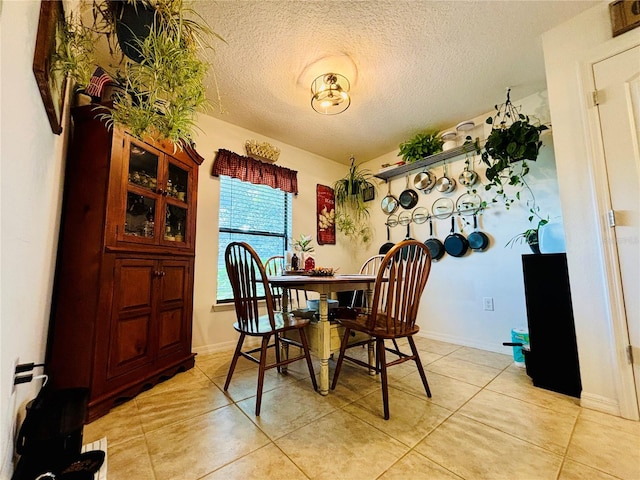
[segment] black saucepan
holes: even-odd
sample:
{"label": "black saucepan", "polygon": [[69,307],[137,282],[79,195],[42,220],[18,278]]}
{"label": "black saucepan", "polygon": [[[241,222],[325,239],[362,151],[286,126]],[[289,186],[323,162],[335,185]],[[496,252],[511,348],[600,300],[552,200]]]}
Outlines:
{"label": "black saucepan", "polygon": [[489,238],[484,232],[478,231],[476,214],[474,212],[473,219],[474,230],[467,238],[470,248],[475,251],[484,251],[488,247],[489,243]]}
{"label": "black saucepan", "polygon": [[425,242],[425,244],[429,250],[433,261],[437,261],[442,258],[445,252],[444,246],[442,242],[437,238],[433,236],[433,228],[432,219],[429,215],[429,221],[430,237]]}
{"label": "black saucepan", "polygon": [[416,191],[410,188],[409,183],[409,176],[407,176],[406,189],[400,194],[399,201],[401,206],[405,209],[411,209],[415,207],[418,202],[418,195]]}
{"label": "black saucepan", "polygon": [[381,206],[382,210],[386,215],[390,215],[396,211],[398,207],[398,199],[390,193],[390,182],[387,182],[388,188],[388,194],[382,199]]}
{"label": "black saucepan", "polygon": [[454,257],[461,257],[465,255],[468,249],[469,245],[468,240],[461,234],[455,232],[455,216],[452,216],[451,226],[451,230],[449,235],[445,239],[444,244],[445,252]]}

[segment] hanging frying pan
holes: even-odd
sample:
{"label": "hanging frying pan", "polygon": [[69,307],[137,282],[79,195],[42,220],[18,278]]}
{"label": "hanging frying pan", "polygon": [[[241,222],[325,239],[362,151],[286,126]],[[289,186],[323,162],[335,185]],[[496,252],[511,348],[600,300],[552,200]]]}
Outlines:
{"label": "hanging frying pan", "polygon": [[429,216],[429,223],[430,237],[424,242],[430,252],[433,261],[437,261],[442,258],[445,252],[444,246],[442,242],[437,238],[433,236],[433,229],[432,218],[433,217]]}
{"label": "hanging frying pan", "polygon": [[468,240],[464,236],[460,234],[455,232],[455,216],[452,216],[451,223],[451,230],[449,235],[445,239],[444,244],[445,252],[454,257],[460,257],[464,256],[468,249],[469,245]]}
{"label": "hanging frying pan", "polygon": [[409,176],[407,176],[406,183],[406,189],[400,194],[399,201],[401,206],[405,209],[411,209],[415,207],[418,202],[418,196],[417,192],[409,187]]}
{"label": "hanging frying pan", "polygon": [[472,250],[477,251],[483,251],[487,248],[489,244],[489,240],[488,236],[484,233],[478,230],[477,223],[477,217],[474,212],[473,219],[474,231],[468,236],[468,240],[469,246]]}
{"label": "hanging frying pan", "polygon": [[382,199],[381,206],[383,213],[389,215],[393,213],[397,210],[398,206],[398,199],[390,193],[390,182],[387,182],[388,188],[388,194]]}
{"label": "hanging frying pan", "polygon": [[414,180],[414,186],[417,190],[421,191],[426,194],[430,193],[435,184],[436,179],[432,173],[425,169],[424,171],[419,173],[415,175]]}
{"label": "hanging frying pan", "polygon": [[463,172],[459,176],[458,181],[463,185],[469,187],[474,185],[478,180],[478,174],[473,169],[474,157],[467,157],[465,162],[465,166]]}
{"label": "hanging frying pan", "polygon": [[381,246],[379,250],[379,254],[386,254],[394,245],[394,243],[390,241],[390,227],[394,227],[398,225],[398,219],[396,215],[389,215],[385,223],[387,232],[387,242]]}
{"label": "hanging frying pan", "polygon": [[[410,223],[407,224],[407,229],[406,236],[404,240],[412,240],[411,236],[410,235]],[[404,249],[402,253],[402,257],[406,260],[409,254],[410,249]]]}
{"label": "hanging frying pan", "polygon": [[443,166],[443,176],[437,179],[435,184],[435,188],[438,192],[445,193],[449,193],[453,191],[456,187],[456,183],[454,179],[448,176],[448,172],[446,162]]}
{"label": "hanging frying pan", "polygon": [[406,236],[404,240],[412,240],[412,239],[410,235],[410,226],[411,225],[407,224],[407,229]]}

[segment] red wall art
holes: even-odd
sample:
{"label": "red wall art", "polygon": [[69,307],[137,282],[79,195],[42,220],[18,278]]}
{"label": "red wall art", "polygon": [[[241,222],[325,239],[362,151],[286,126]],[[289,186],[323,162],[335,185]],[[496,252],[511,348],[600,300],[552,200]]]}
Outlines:
{"label": "red wall art", "polygon": [[317,241],[318,245],[329,244],[336,244],[335,218],[335,203],[334,190],[330,187],[318,184],[316,189],[317,201]]}

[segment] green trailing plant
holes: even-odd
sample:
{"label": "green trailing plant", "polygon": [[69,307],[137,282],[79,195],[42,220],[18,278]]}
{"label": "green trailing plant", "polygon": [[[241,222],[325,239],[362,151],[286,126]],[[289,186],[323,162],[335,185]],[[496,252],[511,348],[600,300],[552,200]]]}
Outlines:
{"label": "green trailing plant", "polygon": [[433,131],[428,131],[423,133],[419,133],[409,140],[399,145],[399,151],[398,156],[401,156],[406,163],[412,163],[421,160],[425,157],[441,152],[444,142],[440,137],[439,132]]}
{"label": "green trailing plant", "polygon": [[539,228],[545,225],[549,222],[549,217],[543,217],[540,213],[540,209],[536,202],[533,192],[525,180],[523,184],[528,191],[531,197],[528,203],[529,208],[528,212],[529,214],[528,221],[531,223],[535,221],[537,225],[533,228],[530,228],[514,236],[506,243],[505,247],[512,247],[518,243],[527,243],[534,253],[540,253],[538,242],[538,238]]}
{"label": "green trailing plant", "polygon": [[[540,133],[548,128],[548,126],[532,123],[530,117],[520,113],[510,100],[510,90],[508,90],[505,104],[495,106],[496,112],[495,116],[487,118],[486,123],[492,125],[492,130],[486,141],[481,157],[483,162],[487,167],[485,174],[488,182],[485,186],[485,190],[494,190],[496,195],[492,202],[503,201],[507,209],[515,201],[520,199],[521,187],[529,188],[524,179],[529,172],[529,166],[526,160],[533,161],[537,159],[542,142],[540,138]],[[504,190],[507,185],[515,187],[516,191],[512,197]]]}
{"label": "green trailing plant", "polygon": [[209,105],[205,95],[204,80],[208,66],[198,58],[196,49],[185,49],[179,37],[172,36],[169,31],[154,26],[147,37],[138,44],[143,61],[139,63],[126,62],[123,76],[125,80],[124,87],[126,94],[118,94],[109,112],[100,116],[109,124],[124,125],[136,136],[141,138],[146,135],[158,136],[169,139],[177,145],[182,140],[190,141],[191,134],[195,126],[195,113],[200,109],[206,109]]}
{"label": "green trailing plant", "polygon": [[336,181],[333,186],[336,207],[335,224],[338,231],[350,238],[361,241],[365,244],[372,240],[372,231],[370,223],[370,214],[368,205],[364,199],[366,194],[376,187],[370,180],[372,176],[371,172],[365,169],[359,169],[355,162],[355,158],[352,155],[349,173],[344,177]]}
{"label": "green trailing plant", "polygon": [[[125,6],[152,11],[153,23],[143,30],[145,34],[127,41],[127,45],[139,54],[139,62],[132,61],[121,54],[118,70],[109,74],[124,91],[113,97],[113,104],[98,116],[110,126],[119,125],[125,127],[134,135],[140,138],[147,136],[165,138],[171,141],[179,148],[192,142],[196,112],[209,109],[212,105],[205,95],[204,82],[210,68],[206,53],[213,51],[211,44],[212,39],[224,40],[207,25],[206,21],[182,0],[84,0],[83,7],[91,3],[92,25],[86,28],[80,21],[81,31],[93,35],[104,34],[107,38],[112,56],[118,49],[116,38],[116,24],[122,17]],[[76,80],[79,86],[87,85],[95,68],[94,42],[82,44],[88,47],[84,56],[74,52],[69,57],[88,67],[82,72],[83,80]],[[69,32],[76,33],[70,28],[66,28]]]}
{"label": "green trailing plant", "polygon": [[53,56],[52,71],[61,73],[64,77],[69,77],[75,81],[75,90],[82,90],[88,85],[95,68],[94,47],[96,36],[92,30],[85,27],[77,20],[75,16],[71,15],[66,19],[66,28],[57,28],[56,39],[57,46]]}

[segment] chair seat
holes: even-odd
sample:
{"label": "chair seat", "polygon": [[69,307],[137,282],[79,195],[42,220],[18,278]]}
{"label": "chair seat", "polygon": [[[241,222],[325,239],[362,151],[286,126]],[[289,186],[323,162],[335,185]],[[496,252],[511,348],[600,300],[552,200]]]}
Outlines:
{"label": "chair seat", "polygon": [[252,336],[260,336],[271,333],[297,329],[307,326],[311,320],[299,317],[295,317],[291,314],[287,315],[283,315],[282,312],[274,312],[275,329],[272,330],[268,315],[260,316],[259,320],[255,326],[252,325],[248,328],[241,329],[238,322],[234,322],[233,326],[236,331]]}
{"label": "chair seat", "polygon": [[413,335],[419,332],[419,326],[415,325],[409,329],[402,333],[388,332],[386,326],[386,314],[378,314],[376,318],[376,323],[372,332],[368,325],[368,316],[364,314],[360,314],[354,319],[347,319],[337,318],[341,325],[347,328],[365,333],[377,337],[390,339],[404,337]]}

